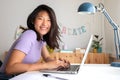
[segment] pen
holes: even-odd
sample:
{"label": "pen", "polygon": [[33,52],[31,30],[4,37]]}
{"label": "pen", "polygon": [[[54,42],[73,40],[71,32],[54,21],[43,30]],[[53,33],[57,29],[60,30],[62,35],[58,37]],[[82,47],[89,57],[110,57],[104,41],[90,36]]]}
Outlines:
{"label": "pen", "polygon": [[69,80],[64,78],[63,78],[50,75],[51,74],[43,74],[43,76],[47,77],[51,77],[61,80]]}

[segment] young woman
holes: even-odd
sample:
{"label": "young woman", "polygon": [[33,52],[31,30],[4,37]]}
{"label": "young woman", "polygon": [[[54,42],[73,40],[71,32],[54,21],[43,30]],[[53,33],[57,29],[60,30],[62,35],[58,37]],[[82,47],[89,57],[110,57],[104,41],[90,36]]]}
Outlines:
{"label": "young woman", "polygon": [[[56,69],[65,68],[69,67],[69,63],[68,61],[59,59],[60,60],[55,60],[51,59],[48,51],[46,47],[46,44],[50,47],[54,49],[57,48],[59,48],[58,40],[60,40],[59,35],[59,28],[57,24],[56,17],[54,12],[53,9],[46,5],[39,5],[28,17],[27,22],[28,30],[24,31],[20,37],[16,40],[10,49],[3,64],[1,68],[1,72],[8,74],[17,74],[29,71],[34,71],[46,69]],[[45,61],[45,63],[41,63],[40,60],[40,59],[42,56]]]}

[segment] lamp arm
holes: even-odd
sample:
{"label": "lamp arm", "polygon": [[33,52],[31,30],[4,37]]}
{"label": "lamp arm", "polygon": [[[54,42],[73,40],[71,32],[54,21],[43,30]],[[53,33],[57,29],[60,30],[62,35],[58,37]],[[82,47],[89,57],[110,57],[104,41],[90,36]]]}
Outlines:
{"label": "lamp arm", "polygon": [[117,59],[120,59],[120,35],[119,30],[120,30],[118,25],[114,22],[110,16],[104,8],[100,9],[103,10],[100,12],[102,12],[112,26],[114,31],[114,40],[115,44],[116,56]]}
{"label": "lamp arm", "polygon": [[111,25],[112,25],[113,29],[119,29],[119,27],[112,19],[105,9],[103,9],[102,12],[105,16]]}

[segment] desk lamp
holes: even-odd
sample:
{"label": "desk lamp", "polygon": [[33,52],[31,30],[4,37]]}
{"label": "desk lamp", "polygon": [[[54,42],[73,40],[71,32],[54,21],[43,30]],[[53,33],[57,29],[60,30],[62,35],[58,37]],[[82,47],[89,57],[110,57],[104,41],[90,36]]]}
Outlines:
{"label": "desk lamp", "polygon": [[[114,31],[114,40],[116,55],[116,59],[119,60],[120,58],[120,35],[119,30],[120,30],[119,26],[115,23],[107,12],[106,9],[105,9],[103,4],[101,3],[98,4],[98,6],[94,6],[93,4],[88,2],[85,2],[79,6],[78,11],[79,14],[93,14],[97,12],[100,12],[104,14],[104,15],[107,19],[110,24],[111,24]],[[111,65],[112,66],[116,67],[120,67],[120,62],[112,62]]]}

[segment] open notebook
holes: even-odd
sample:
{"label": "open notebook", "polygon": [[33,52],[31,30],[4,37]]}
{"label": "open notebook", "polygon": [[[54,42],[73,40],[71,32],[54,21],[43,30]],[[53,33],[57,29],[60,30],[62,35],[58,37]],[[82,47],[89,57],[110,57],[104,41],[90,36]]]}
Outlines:
{"label": "open notebook", "polygon": [[84,64],[87,57],[87,55],[89,52],[93,39],[93,35],[91,35],[91,36],[88,43],[86,50],[81,63],[80,65],[70,65],[70,68],[68,69],[58,71],[60,70],[42,70],[39,72],[50,73],[59,73],[70,74],[74,74],[78,73],[80,69]]}

